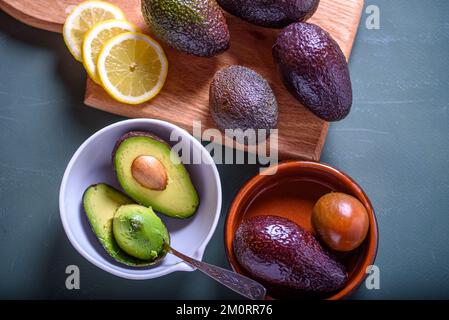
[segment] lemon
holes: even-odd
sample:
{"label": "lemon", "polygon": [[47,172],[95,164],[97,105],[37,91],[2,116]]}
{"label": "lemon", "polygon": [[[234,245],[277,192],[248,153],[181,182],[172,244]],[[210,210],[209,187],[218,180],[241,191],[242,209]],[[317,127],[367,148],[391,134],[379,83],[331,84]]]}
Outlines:
{"label": "lemon", "polygon": [[82,43],[86,32],[94,25],[99,22],[110,19],[125,19],[123,12],[117,7],[111,4],[101,1],[86,1],[76,6],[66,19],[63,29],[63,34],[64,40],[71,53],[78,61],[82,61]]}
{"label": "lemon", "polygon": [[100,84],[100,80],[97,74],[96,67],[98,56],[104,44],[110,39],[119,34],[126,32],[139,32],[138,28],[131,24],[131,23],[124,20],[106,20],[95,25],[87,32],[84,38],[82,49],[84,66],[90,76],[96,83]]}
{"label": "lemon", "polygon": [[168,63],[164,52],[160,45],[154,40],[148,36],[140,33],[130,32],[123,33],[111,39],[105,44],[100,53],[97,64],[97,71],[104,89],[115,99],[121,102],[129,104],[140,104],[156,96],[162,88],[166,80],[168,68]]}

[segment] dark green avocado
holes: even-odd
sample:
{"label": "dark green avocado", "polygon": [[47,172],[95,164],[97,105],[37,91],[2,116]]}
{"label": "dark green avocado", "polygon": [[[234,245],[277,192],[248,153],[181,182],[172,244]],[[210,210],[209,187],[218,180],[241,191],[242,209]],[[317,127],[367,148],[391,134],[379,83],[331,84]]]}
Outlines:
{"label": "dark green avocado", "polygon": [[113,221],[113,233],[116,241],[122,250],[129,255],[144,261],[148,261],[155,262],[160,260],[167,254],[170,243],[170,239],[169,234],[165,225],[162,221],[154,212],[151,207],[149,208],[134,204],[122,205],[115,213]]}
{"label": "dark green avocado", "polygon": [[352,104],[352,88],[348,66],[345,56],[336,41],[324,30],[317,25],[306,23],[294,23],[283,29],[278,36],[273,47],[273,56],[283,81],[288,90],[305,106],[321,119],[328,121],[338,121],[343,119],[349,114]]}
{"label": "dark green avocado", "polygon": [[312,297],[319,294],[332,292],[341,288],[345,285],[347,278],[345,267],[334,259],[311,234],[293,222],[285,218],[276,216],[255,216],[244,220],[236,232],[233,242],[234,252],[239,263],[251,277],[265,285],[270,290],[270,294],[277,298]]}
{"label": "dark green avocado", "polygon": [[292,23],[305,21],[311,17],[317,9],[319,4],[319,0],[234,0],[218,0],[219,5],[228,12],[246,21],[260,26],[274,28],[282,28]]}
{"label": "dark green avocado", "polygon": [[268,82],[260,75],[251,69],[241,66],[231,66],[218,71],[215,75],[210,86],[209,105],[212,116],[218,127],[224,131],[227,129],[240,129],[244,131],[248,129],[265,129],[268,135],[270,130],[276,128],[278,120],[278,107],[276,98]]}
{"label": "dark green avocado", "polygon": [[142,0],[142,14],[151,32],[158,38],[172,47],[184,52],[199,56],[209,57],[225,51],[229,46],[230,34],[223,13],[221,9],[215,0]]}

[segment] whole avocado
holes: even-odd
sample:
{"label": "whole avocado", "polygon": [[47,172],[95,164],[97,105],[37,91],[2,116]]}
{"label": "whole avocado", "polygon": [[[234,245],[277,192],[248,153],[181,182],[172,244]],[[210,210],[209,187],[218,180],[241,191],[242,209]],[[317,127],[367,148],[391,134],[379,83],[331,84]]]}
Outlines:
{"label": "whole avocado", "polygon": [[274,216],[256,216],[249,218],[242,222],[235,235],[233,243],[234,251],[239,263],[251,277],[265,285],[277,299],[285,297],[289,298],[315,295],[332,292],[341,288],[347,282],[347,274],[344,266],[335,260],[331,256],[311,234],[290,220],[282,217]]}
{"label": "whole avocado", "polygon": [[300,22],[292,24],[282,30],[278,36],[273,47],[273,56],[284,83],[288,89],[299,101],[316,115],[326,121],[338,121],[343,119],[349,114],[352,104],[352,89],[348,65],[345,57],[337,42],[325,30],[314,24]]}
{"label": "whole avocado", "polygon": [[215,0],[142,0],[142,14],[151,32],[158,38],[174,48],[187,53],[199,56],[209,57],[224,51],[229,47],[229,41],[230,37],[228,28],[222,11]]}
{"label": "whole avocado", "polygon": [[230,13],[246,21],[260,26],[272,28],[281,28],[295,22],[305,21],[311,17],[316,11],[319,4],[319,0],[243,0],[217,0],[221,7]]}
{"label": "whole avocado", "polygon": [[224,131],[227,129],[240,129],[245,132],[248,129],[265,129],[268,136],[270,129],[276,128],[278,119],[278,107],[276,98],[268,82],[260,75],[254,71],[246,67],[240,66],[231,66],[218,71],[215,75],[210,86],[209,103],[211,113],[214,120],[219,128]]}

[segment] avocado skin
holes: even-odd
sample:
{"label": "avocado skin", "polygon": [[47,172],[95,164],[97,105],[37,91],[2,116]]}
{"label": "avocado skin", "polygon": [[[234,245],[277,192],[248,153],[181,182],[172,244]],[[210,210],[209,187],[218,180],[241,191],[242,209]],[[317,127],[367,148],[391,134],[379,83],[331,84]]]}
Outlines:
{"label": "avocado skin", "polygon": [[[169,144],[161,138],[154,134],[150,132],[146,131],[142,131],[134,130],[136,131],[131,131],[127,133],[122,135],[116,142],[113,149],[112,154],[112,162],[114,165],[114,160],[116,152],[122,142],[130,138],[135,137],[140,137],[142,136],[150,138],[160,142],[164,144],[169,148],[171,148]],[[115,168],[113,165],[114,169],[114,173],[115,172]]]}
{"label": "avocado skin", "polygon": [[217,125],[221,130],[230,129],[240,129],[244,131],[248,129],[266,129],[268,134],[270,130],[276,128],[278,120],[278,105],[273,92],[268,82],[260,75],[251,69],[241,66],[231,66],[221,70],[216,73],[210,86],[209,101],[209,105],[212,116]]}
{"label": "avocado skin", "polygon": [[151,32],[161,40],[178,50],[198,56],[210,57],[227,50],[229,46],[230,36],[226,21],[222,11],[215,0],[142,0],[142,14]]}
{"label": "avocado skin", "polygon": [[338,121],[343,119],[349,114],[352,104],[352,88],[348,66],[346,59],[338,44],[327,32],[316,25],[308,23],[294,23],[283,29],[278,36],[273,47],[273,56],[284,84],[291,93],[305,106],[321,119],[328,121]]}
{"label": "avocado skin", "polygon": [[292,23],[305,21],[311,17],[316,11],[319,4],[319,0],[273,0],[269,1],[265,0],[217,0],[221,7],[230,13],[246,21],[263,27],[276,28],[282,28]]}
{"label": "avocado skin", "polygon": [[236,232],[233,244],[235,254],[239,263],[248,273],[252,277],[264,284],[278,298],[309,297],[320,294],[332,292],[341,288],[347,282],[347,274],[344,266],[335,260],[331,256],[320,244],[314,236],[290,220],[282,217],[274,216],[255,216],[247,219],[242,223]]}

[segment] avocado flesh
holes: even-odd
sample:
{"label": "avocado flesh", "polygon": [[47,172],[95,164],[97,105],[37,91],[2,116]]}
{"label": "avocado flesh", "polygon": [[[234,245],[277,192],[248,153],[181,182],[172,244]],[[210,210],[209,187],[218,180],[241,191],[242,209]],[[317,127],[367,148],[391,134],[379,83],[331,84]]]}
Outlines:
{"label": "avocado flesh", "polygon": [[215,0],[142,0],[142,14],[152,34],[172,47],[178,50],[191,54],[199,56],[209,57],[225,51],[229,46],[229,42],[230,36],[226,21],[221,10]]}
{"label": "avocado flesh", "polygon": [[153,209],[134,204],[122,205],[115,213],[113,221],[113,233],[116,241],[122,250],[128,254],[138,259],[152,261],[159,260],[166,255],[170,242],[169,234],[166,227],[159,217],[154,213]]}
{"label": "avocado flesh", "polygon": [[[178,157],[178,163],[174,163],[170,157],[172,152],[170,146],[158,137],[148,132],[135,131],[124,135],[118,141],[113,154],[113,162],[118,181],[126,193],[137,202],[142,205],[147,207],[151,207],[156,211],[171,217],[180,218],[187,218],[194,214],[199,204],[199,198],[194,186],[186,169],[177,155],[173,153],[172,157]],[[134,160],[141,155],[146,156],[151,156],[159,160],[165,168],[168,178],[168,182],[166,187],[163,191],[152,190],[144,187],[133,177],[131,167]]]}
{"label": "avocado flesh", "polygon": [[143,261],[135,258],[129,255],[122,250],[114,238],[112,224],[114,215],[121,206],[134,203],[134,201],[112,187],[105,184],[96,184],[88,188],[83,195],[83,206],[92,229],[101,244],[111,257],[117,261],[126,265],[139,267],[140,266],[147,266],[153,264],[152,262]]}
{"label": "avocado flesh", "polygon": [[305,106],[317,116],[326,121],[338,121],[343,119],[349,114],[352,104],[352,88],[347,61],[337,42],[324,30],[317,25],[306,23],[294,23],[283,29],[278,36],[273,47],[273,56],[283,81],[288,90]]}
{"label": "avocado flesh", "polygon": [[317,9],[319,4],[319,0],[273,0],[269,1],[265,0],[216,0],[222,8],[228,12],[246,21],[260,26],[272,28],[281,28],[295,22],[305,21],[313,15]]}
{"label": "avocado flesh", "polygon": [[233,244],[234,252],[240,265],[247,271],[250,276],[262,283],[271,290],[273,296],[283,298],[301,297],[305,296],[310,297],[315,295],[332,292],[339,289],[345,285],[347,278],[345,267],[337,261],[325,250],[314,236],[295,223],[288,219],[276,216],[255,216],[244,220],[236,232]]}

